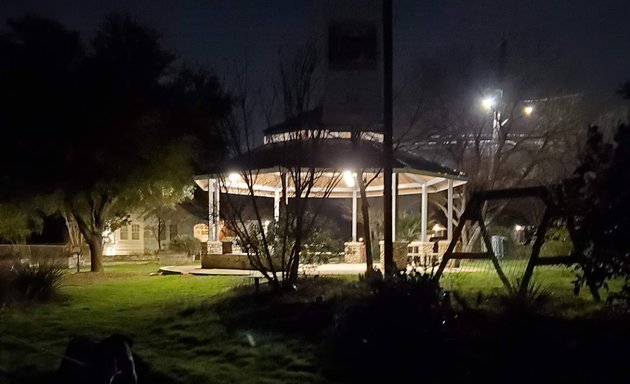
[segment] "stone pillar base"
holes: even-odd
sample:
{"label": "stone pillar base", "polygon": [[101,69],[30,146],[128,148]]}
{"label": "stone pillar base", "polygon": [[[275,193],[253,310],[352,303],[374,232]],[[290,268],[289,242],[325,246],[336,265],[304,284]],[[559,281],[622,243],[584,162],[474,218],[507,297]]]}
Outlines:
{"label": "stone pillar base", "polygon": [[366,261],[365,254],[365,247],[363,242],[345,242],[344,245],[344,263],[363,263]]}
{"label": "stone pillar base", "polygon": [[[405,271],[407,267],[408,263],[408,242],[404,241],[393,241],[393,260],[395,268],[400,271]],[[385,271],[384,264],[384,240],[379,242],[380,247],[381,265],[382,271]]]}
{"label": "stone pillar base", "polygon": [[228,254],[224,255],[206,255],[202,256],[201,263],[202,268],[207,269],[219,268],[220,269],[233,269],[250,270],[254,270],[250,263],[247,255],[241,255]]}
{"label": "stone pillar base", "polygon": [[207,245],[208,255],[219,255],[223,254],[223,245],[221,241],[208,241]]}

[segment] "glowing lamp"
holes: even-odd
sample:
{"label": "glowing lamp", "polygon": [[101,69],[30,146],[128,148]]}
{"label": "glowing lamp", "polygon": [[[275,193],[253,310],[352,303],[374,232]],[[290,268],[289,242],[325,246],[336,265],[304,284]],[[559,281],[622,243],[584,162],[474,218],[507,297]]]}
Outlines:
{"label": "glowing lamp", "polygon": [[481,100],[481,104],[484,109],[489,110],[494,108],[495,106],[496,101],[495,98],[491,97],[486,97]]}
{"label": "glowing lamp", "polygon": [[351,188],[355,186],[355,180],[354,176],[352,172],[347,170],[342,173],[343,179],[347,186]]}
{"label": "glowing lamp", "polygon": [[233,172],[228,175],[228,180],[231,182],[235,182],[239,181],[240,177],[239,173]]}

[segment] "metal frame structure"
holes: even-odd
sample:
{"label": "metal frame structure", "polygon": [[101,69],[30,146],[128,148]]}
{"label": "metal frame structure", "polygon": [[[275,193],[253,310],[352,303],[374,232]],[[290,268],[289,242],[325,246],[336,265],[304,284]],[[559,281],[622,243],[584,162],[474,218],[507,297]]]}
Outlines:
{"label": "metal frame structure", "polygon": [[[540,258],[539,256],[549,225],[556,219],[560,217],[560,211],[551,197],[551,189],[546,187],[539,186],[533,187],[506,189],[501,190],[481,191],[473,194],[454,232],[453,236],[434,277],[436,281],[440,279],[449,261],[453,259],[472,259],[491,260],[499,277],[506,288],[512,289],[512,286],[504,273],[492,248],[491,244],[482,215],[482,208],[486,202],[495,200],[525,198],[532,197],[539,198],[546,206],[545,212],[541,221],[537,228],[531,254],[521,280],[518,292],[521,296],[526,294],[536,266],[549,265],[571,265],[580,262],[580,257],[574,251],[569,255],[551,256]],[[477,222],[480,227],[482,239],[488,251],[482,253],[454,252],[455,247],[461,236],[463,228],[468,221]],[[596,286],[588,285],[594,300],[600,301]]]}

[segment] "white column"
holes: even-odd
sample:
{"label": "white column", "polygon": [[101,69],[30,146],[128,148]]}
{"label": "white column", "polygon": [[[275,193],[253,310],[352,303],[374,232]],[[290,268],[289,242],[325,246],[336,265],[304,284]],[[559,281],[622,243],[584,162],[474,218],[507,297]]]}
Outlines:
{"label": "white column", "polygon": [[221,191],[219,180],[215,180],[215,208],[214,206],[215,211],[214,215],[215,225],[215,241],[219,241],[220,225],[220,189]]}
{"label": "white column", "polygon": [[357,191],[353,189],[352,202],[352,241],[355,242],[357,241]]}
{"label": "white column", "polygon": [[281,190],[277,189],[274,192],[274,221],[277,222],[279,221],[280,213],[280,191]]}
{"label": "white column", "polygon": [[428,194],[427,187],[426,183],[422,183],[422,190],[421,213],[421,241],[428,241],[427,234],[427,221],[428,211]]}
{"label": "white column", "polygon": [[214,183],[212,179],[208,178],[208,242],[214,241],[214,220],[213,216],[214,210]]}
{"label": "white column", "polygon": [[392,176],[392,241],[396,241],[396,227],[397,209],[396,205],[397,193],[398,181],[397,183],[396,173],[393,173]]}
{"label": "white column", "polygon": [[450,242],[452,240],[453,230],[453,180],[449,179],[448,181],[447,204],[447,238]]}
{"label": "white column", "polygon": [[288,206],[289,196],[289,184],[290,178],[288,173],[285,173],[285,184],[286,188],[285,201],[285,206]]}

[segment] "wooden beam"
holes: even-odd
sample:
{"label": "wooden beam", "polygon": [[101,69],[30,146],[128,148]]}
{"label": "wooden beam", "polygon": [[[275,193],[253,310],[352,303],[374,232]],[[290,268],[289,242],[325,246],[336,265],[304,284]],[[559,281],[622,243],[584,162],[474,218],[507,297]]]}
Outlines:
{"label": "wooden beam", "polygon": [[504,285],[508,290],[512,289],[511,285],[507,277],[504,273],[492,248],[492,245],[487,233],[487,230],[483,218],[477,220],[480,227],[481,233],[482,238],[489,254],[492,262],[500,278]]}
{"label": "wooden beam", "polygon": [[542,220],[536,231],[536,239],[532,247],[532,251],[525,270],[523,276],[519,290],[519,294],[522,298],[526,295],[533,272],[539,256],[540,250],[544,242],[547,230],[552,218],[551,206],[547,206]]}
{"label": "wooden beam", "polygon": [[459,240],[461,236],[461,234],[466,222],[472,218],[470,217],[474,215],[476,216],[479,209],[478,200],[473,196],[470,200],[468,204],[466,209],[462,215],[456,228],[453,235],[453,238],[450,243],[434,276],[434,281],[439,281],[440,278],[445,268],[453,253],[455,246]]}

